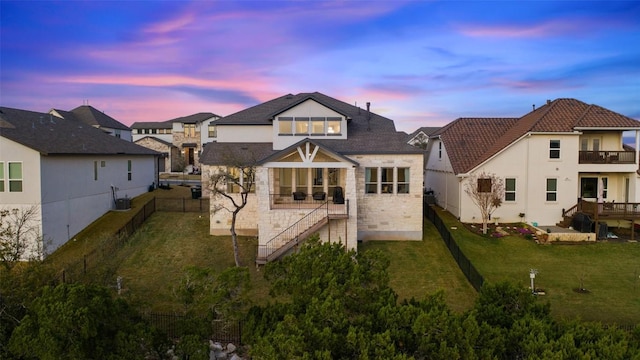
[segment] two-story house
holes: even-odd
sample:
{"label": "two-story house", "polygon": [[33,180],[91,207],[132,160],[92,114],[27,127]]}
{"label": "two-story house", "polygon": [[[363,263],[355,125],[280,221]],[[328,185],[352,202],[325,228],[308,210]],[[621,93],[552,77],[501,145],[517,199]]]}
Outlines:
{"label": "two-story house", "polygon": [[89,105],[82,105],[70,111],[65,111],[57,109],[51,109],[49,113],[59,118],[63,118],[69,120],[76,120],[97,128],[110,135],[128,141],[132,142],[132,132],[130,128],[108,115],[101,111],[100,111]]}
{"label": "two-story house", "polygon": [[[118,199],[132,198],[148,191],[151,185],[158,184],[156,152],[107,134],[103,130],[67,117],[58,117],[50,113],[42,113],[4,107],[0,107],[0,208],[8,210],[38,207],[37,225],[38,232],[46,242],[48,252],[55,250],[92,222],[116,206]],[[32,250],[37,246],[33,244]]]}
{"label": "two-story house", "polygon": [[[235,229],[240,234],[257,236],[259,242],[258,263],[263,263],[277,258],[310,233],[318,232],[323,241],[340,242],[350,249],[356,249],[358,241],[377,240],[422,240],[422,228],[423,150],[407,144],[407,134],[396,131],[394,121],[364,109],[346,103],[320,93],[316,92],[286,95],[249,108],[217,120],[217,141],[206,146],[201,159],[203,166],[203,187],[206,195],[208,176],[221,169],[245,166],[255,166],[255,191],[249,195],[247,206],[242,210]],[[230,206],[222,196],[211,199],[211,235],[229,235],[231,217],[228,211],[218,209]],[[237,189],[231,187],[227,190],[235,197]]]}
{"label": "two-story house", "polygon": [[[425,177],[426,187],[432,189],[438,204],[466,223],[477,223],[481,221],[479,209],[465,192],[468,178],[473,174],[493,174],[502,179],[505,187],[501,206],[491,215],[503,222],[517,222],[524,221],[544,227],[568,220],[578,211],[586,212],[596,221],[609,219],[617,222],[638,219],[634,204],[640,201],[640,179],[638,173],[638,138],[640,122],[596,105],[590,105],[575,99],[555,99],[519,118],[460,118],[447,125],[430,137]],[[635,135],[635,149],[623,145],[623,135],[630,132]],[[594,211],[582,206],[589,203],[599,207],[600,211]]]}
{"label": "two-story house", "polygon": [[164,159],[160,164],[159,172],[173,172],[186,170],[190,172],[200,166],[199,158],[205,145],[216,140],[217,136],[215,121],[221,117],[210,112],[202,112],[161,122],[137,122],[132,125],[134,142],[140,145],[162,153]]}

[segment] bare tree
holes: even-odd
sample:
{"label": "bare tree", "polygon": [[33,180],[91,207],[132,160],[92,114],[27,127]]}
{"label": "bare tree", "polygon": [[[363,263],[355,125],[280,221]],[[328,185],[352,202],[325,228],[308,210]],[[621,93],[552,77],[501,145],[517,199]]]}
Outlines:
{"label": "bare tree", "polygon": [[478,207],[481,213],[483,228],[483,234],[487,234],[487,224],[493,211],[501,206],[504,190],[504,184],[503,180],[494,174],[493,174],[483,172],[479,174],[475,174],[468,178],[465,189],[466,193]]}
{"label": "bare tree", "polygon": [[32,206],[23,208],[0,209],[0,261],[8,271],[19,261],[37,258],[41,258],[44,253],[44,243],[39,228],[38,216],[40,207],[37,204]]}
{"label": "bare tree", "polygon": [[210,174],[210,179],[211,201],[217,197],[221,197],[227,200],[214,205],[212,211],[215,213],[222,210],[230,211],[232,217],[230,230],[232,239],[234,254],[234,258],[236,266],[241,266],[239,256],[239,252],[236,229],[236,222],[238,214],[247,204],[249,194],[254,190],[255,182],[255,176],[256,166],[251,166],[242,165],[238,166],[228,166],[218,167],[213,174]]}

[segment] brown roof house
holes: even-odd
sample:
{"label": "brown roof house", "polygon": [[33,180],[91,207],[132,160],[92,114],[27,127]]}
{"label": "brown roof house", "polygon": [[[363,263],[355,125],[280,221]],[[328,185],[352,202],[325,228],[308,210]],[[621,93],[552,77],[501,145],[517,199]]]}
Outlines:
{"label": "brown roof house", "polygon": [[[216,120],[217,141],[206,146],[201,158],[205,194],[209,175],[230,164],[255,165],[255,191],[250,194],[247,206],[240,213],[236,229],[241,234],[259,236],[258,264],[277,259],[305,237],[318,232],[323,241],[340,242],[350,249],[356,249],[358,241],[379,240],[422,240],[422,228],[423,150],[407,144],[407,133],[396,131],[393,121],[364,109],[346,103],[318,92],[285,95]],[[223,199],[212,199],[211,234],[224,235],[229,234],[231,217],[228,211],[212,211],[225,205]]]}
{"label": "brown roof house", "polygon": [[[557,225],[571,226],[576,214],[587,215],[590,223],[580,225],[586,233],[594,232],[598,222],[632,220],[636,215],[629,212],[640,199],[637,150],[640,122],[596,105],[590,105],[575,99],[562,98],[551,101],[519,118],[459,118],[430,136],[425,178],[426,187],[432,190],[438,204],[464,222],[471,223],[482,222],[479,209],[465,192],[466,179],[475,174],[494,174],[503,180],[505,187],[502,204],[492,215],[492,221],[512,223],[525,221],[545,230]],[[623,134],[635,134],[635,149],[623,145]],[[588,233],[586,239],[595,240],[596,236]]]}
{"label": "brown roof house", "polygon": [[[0,209],[38,208],[37,222],[38,232],[46,242],[48,252],[55,250],[103,214],[129,199],[148,191],[150,186],[157,183],[157,161],[158,153],[106,133],[100,129],[68,116],[58,117],[51,113],[43,113],[4,107],[0,107]],[[32,244],[32,251],[43,244]]]}

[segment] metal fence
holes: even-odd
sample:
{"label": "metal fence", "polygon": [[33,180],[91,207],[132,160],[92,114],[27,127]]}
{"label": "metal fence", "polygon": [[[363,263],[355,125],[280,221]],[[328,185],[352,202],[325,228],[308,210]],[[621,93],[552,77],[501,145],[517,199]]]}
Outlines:
{"label": "metal fence", "polygon": [[146,320],[150,325],[163,332],[170,338],[179,338],[193,328],[193,323],[206,321],[210,322],[211,330],[210,340],[218,342],[224,345],[231,343],[237,346],[242,344],[242,322],[238,321],[233,321],[217,320],[209,321],[205,317],[196,317],[172,313],[150,312],[142,313],[142,318]]}
{"label": "metal fence", "polygon": [[79,259],[72,263],[68,263],[60,272],[58,276],[59,281],[65,283],[70,283],[78,281],[88,273],[86,272],[99,263],[104,259],[110,256],[123,246],[129,239],[132,234],[141,227],[144,223],[156,210],[156,199],[154,196],[138,209],[131,209],[135,212],[130,220],[112,234],[106,236],[100,247],[84,255],[82,259]]}
{"label": "metal fence", "polygon": [[442,239],[465,276],[476,291],[480,291],[484,282],[483,278],[472,263],[465,255],[460,248],[446,226],[440,218],[435,210],[429,205],[425,203],[423,208],[424,208],[425,217],[432,222],[440,234]]}
{"label": "metal fence", "polygon": [[202,197],[195,199],[193,198],[184,197],[180,198],[156,198],[155,201],[157,211],[175,212],[209,212],[210,208],[209,206],[210,202],[208,198],[202,198]]}

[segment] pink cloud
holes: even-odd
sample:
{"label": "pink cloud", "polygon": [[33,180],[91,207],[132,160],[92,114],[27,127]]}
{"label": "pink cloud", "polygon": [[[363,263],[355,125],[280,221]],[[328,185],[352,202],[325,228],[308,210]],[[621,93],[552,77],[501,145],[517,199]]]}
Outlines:
{"label": "pink cloud", "polygon": [[579,34],[584,33],[585,27],[589,26],[589,21],[575,20],[569,21],[565,20],[553,20],[538,24],[529,25],[525,24],[496,26],[466,25],[459,26],[459,30],[462,34],[473,37],[491,37],[514,38],[533,38],[551,36],[556,36],[572,34]]}

